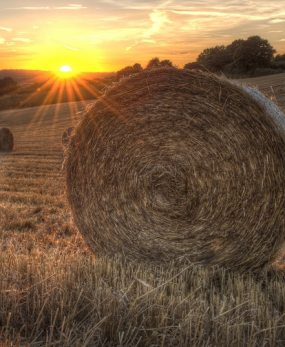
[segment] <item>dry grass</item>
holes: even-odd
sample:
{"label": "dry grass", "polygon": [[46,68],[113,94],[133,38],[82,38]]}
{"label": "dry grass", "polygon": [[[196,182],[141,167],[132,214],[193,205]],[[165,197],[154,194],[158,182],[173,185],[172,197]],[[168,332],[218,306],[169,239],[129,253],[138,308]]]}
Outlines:
{"label": "dry grass", "polygon": [[243,277],[214,268],[206,270],[198,266],[181,264],[176,267],[143,266],[120,259],[102,258],[98,260],[91,254],[71,221],[64,192],[64,181],[60,171],[62,160],[61,135],[66,128],[75,125],[80,116],[75,114],[83,109],[81,104],[61,104],[59,117],[56,112],[57,106],[5,112],[0,112],[0,126],[8,125],[15,135],[15,147],[12,153],[0,153],[0,308],[1,346],[69,346],[141,346],[243,346],[285,346],[285,319],[284,315],[285,299],[284,280],[275,274]]}
{"label": "dry grass", "polygon": [[63,132],[62,137],[62,145],[63,147],[67,147],[68,144],[72,133],[74,129],[74,127],[70,127],[68,128]]}

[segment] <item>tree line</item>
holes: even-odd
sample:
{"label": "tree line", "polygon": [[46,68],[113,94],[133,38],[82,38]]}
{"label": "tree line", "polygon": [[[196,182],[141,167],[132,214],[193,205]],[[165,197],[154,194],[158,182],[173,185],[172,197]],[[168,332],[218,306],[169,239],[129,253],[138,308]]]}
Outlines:
{"label": "tree line", "polygon": [[[242,74],[249,73],[253,74],[258,69],[265,69],[269,68],[274,69],[285,69],[285,54],[281,55],[279,54],[274,57],[276,51],[265,38],[264,40],[259,36],[250,36],[247,40],[239,39],[235,40],[230,44],[226,46],[222,45],[204,49],[199,55],[196,60],[196,62],[192,62],[185,64],[184,69],[196,69],[207,70],[213,72],[234,72]],[[139,72],[143,70],[141,64],[137,63],[132,66],[127,66],[117,72],[117,78],[119,79],[124,76]],[[150,59],[145,69],[149,69],[157,67],[172,67],[173,63],[169,60],[161,60],[157,57]]]}

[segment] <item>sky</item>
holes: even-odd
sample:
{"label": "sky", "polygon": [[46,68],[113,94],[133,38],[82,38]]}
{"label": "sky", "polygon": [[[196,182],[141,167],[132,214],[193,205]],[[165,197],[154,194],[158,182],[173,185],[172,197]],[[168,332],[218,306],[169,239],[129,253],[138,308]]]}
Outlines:
{"label": "sky", "polygon": [[68,65],[75,71],[105,72],[116,71],[128,65],[139,63],[144,67],[151,58],[168,59],[181,68],[188,62],[193,62],[204,49],[218,45],[227,45],[236,39],[246,39],[251,36],[258,35],[267,40],[280,54],[285,54],[285,13],[284,0],[200,0],[196,1],[188,0],[84,0],[74,3],[63,0],[0,0],[0,69],[25,69],[58,71],[62,65]]}

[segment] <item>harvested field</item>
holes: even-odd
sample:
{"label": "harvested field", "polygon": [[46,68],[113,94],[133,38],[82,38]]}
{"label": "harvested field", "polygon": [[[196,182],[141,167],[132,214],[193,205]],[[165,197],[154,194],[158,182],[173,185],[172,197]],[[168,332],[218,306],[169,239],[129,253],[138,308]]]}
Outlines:
{"label": "harvested field", "polygon": [[1,249],[0,282],[0,323],[1,327],[0,346],[43,346],[123,346],[127,347],[162,346],[255,346],[272,347],[285,345],[285,319],[284,314],[285,296],[284,281],[282,277],[282,258],[277,264],[278,274],[272,270],[267,274],[263,273],[256,277],[231,274],[217,268],[207,270],[192,264],[163,268],[159,266],[143,266],[121,259],[95,258],[72,223],[66,200],[64,180],[61,174],[62,157],[61,136],[65,129],[76,124],[81,117],[83,103],[72,103],[5,112],[0,112],[0,127],[8,126],[15,136],[15,146],[12,152],[0,154],[0,245]]}
{"label": "harvested field", "polygon": [[255,87],[265,94],[271,99],[275,101],[282,110],[285,111],[285,73],[280,73],[282,74],[279,74],[268,76],[244,79],[238,80],[242,83],[249,84]]}

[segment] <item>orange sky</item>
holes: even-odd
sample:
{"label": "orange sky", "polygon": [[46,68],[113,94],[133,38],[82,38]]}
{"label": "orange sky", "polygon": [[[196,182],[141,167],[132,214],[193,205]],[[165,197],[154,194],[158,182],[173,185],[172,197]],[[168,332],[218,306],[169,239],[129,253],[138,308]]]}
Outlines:
{"label": "orange sky", "polygon": [[194,61],[203,49],[223,44],[228,45],[235,39],[258,35],[268,40],[278,53],[285,53],[285,19],[284,0],[274,0],[269,2],[264,0],[241,1],[203,0],[199,1],[179,0],[175,1],[169,0],[164,1],[158,0],[147,1],[137,0],[87,0],[77,4],[70,4],[60,0],[46,1],[11,0],[7,2],[1,1],[0,10],[0,69],[22,69],[59,70],[62,65],[70,65],[74,71],[116,71],[127,65],[141,63],[143,67],[152,58],[157,56],[161,59],[169,59],[180,67],[189,62]]}

